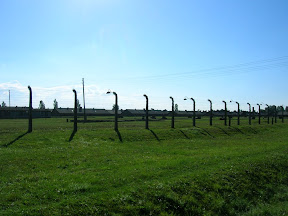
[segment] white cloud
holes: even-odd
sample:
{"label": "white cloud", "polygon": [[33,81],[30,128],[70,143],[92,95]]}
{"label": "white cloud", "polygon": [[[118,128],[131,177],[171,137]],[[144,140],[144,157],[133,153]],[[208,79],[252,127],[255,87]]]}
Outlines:
{"label": "white cloud", "polygon": [[[38,107],[40,100],[44,102],[47,108],[53,108],[53,102],[55,98],[58,101],[59,107],[73,107],[74,103],[74,95],[72,91],[74,88],[77,92],[77,96],[81,104],[83,104],[83,100],[82,85],[64,85],[66,86],[43,87],[35,86],[31,86],[32,90],[33,100],[33,107]],[[4,83],[0,83],[0,100],[5,101],[8,105],[9,95],[9,89],[11,93],[11,106],[28,106],[29,94],[28,86],[23,85],[19,81],[15,80],[16,81]],[[85,85],[85,95],[86,107],[103,107],[110,103],[110,98],[105,96],[106,90],[102,89],[96,85]]]}
{"label": "white cloud", "polygon": [[[71,84],[72,85],[55,86],[51,87],[31,86],[33,97],[33,107],[37,108],[41,99],[44,102],[47,108],[53,108],[53,102],[56,98],[59,107],[74,107],[74,93],[72,92],[73,88],[77,91],[77,95],[81,105],[83,106],[83,86],[80,84],[75,85]],[[146,101],[141,92],[147,93],[149,97],[149,108],[171,110],[171,100],[169,99],[169,95],[161,96],[154,95],[142,89],[125,90],[116,88],[115,90],[118,94],[118,102],[120,109],[145,109]],[[4,101],[8,106],[9,102],[9,89],[11,92],[11,106],[28,106],[29,100],[29,91],[27,87],[15,79],[15,81],[4,83],[0,83],[0,102]],[[111,109],[115,101],[114,95],[107,95],[106,93],[108,89],[97,85],[85,85],[85,102],[86,108],[100,108]],[[187,102],[182,99],[185,97],[174,97],[175,103],[179,105],[179,109],[184,110],[192,110],[192,101]],[[208,109],[209,107],[207,100],[202,100],[196,97],[196,109]],[[125,85],[129,88],[129,85]]]}
{"label": "white cloud", "polygon": [[21,92],[25,92],[27,91],[27,87],[22,85],[21,83],[16,80],[12,82],[2,83],[0,83],[0,90],[4,91],[7,90],[5,91],[11,90],[15,90]]}

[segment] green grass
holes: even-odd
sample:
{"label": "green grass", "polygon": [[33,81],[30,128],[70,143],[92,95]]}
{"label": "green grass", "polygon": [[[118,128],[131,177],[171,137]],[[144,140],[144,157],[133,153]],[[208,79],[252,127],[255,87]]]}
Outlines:
{"label": "green grass", "polygon": [[176,118],[175,129],[170,129],[170,119],[150,122],[150,130],[144,130],[145,121],[120,122],[118,135],[113,129],[113,122],[79,123],[77,132],[69,142],[74,125],[63,118],[52,119],[34,119],[33,124],[33,133],[26,134],[28,120],[0,120],[0,215],[141,215],[251,215],[278,215],[287,214],[288,182],[287,167],[288,139],[287,135],[288,124],[279,122],[271,126],[264,122],[260,126],[255,119],[250,127],[247,119],[241,119],[241,126],[236,126],[236,118],[232,122],[233,127],[224,127],[224,122],[217,119],[212,127],[208,125],[210,119],[197,120],[197,127],[192,127],[192,119]]}

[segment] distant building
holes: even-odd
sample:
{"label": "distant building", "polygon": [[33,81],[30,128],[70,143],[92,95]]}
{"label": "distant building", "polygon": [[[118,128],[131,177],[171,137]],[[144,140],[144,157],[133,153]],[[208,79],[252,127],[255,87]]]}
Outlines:
{"label": "distant building", "polygon": [[[175,116],[182,117],[186,117],[190,118],[193,117],[194,112],[192,111],[188,111],[184,110],[186,111],[175,111]],[[203,116],[203,113],[199,111],[195,111],[195,114],[197,118],[201,118],[199,117]]]}
{"label": "distant building", "polygon": [[[33,109],[32,114],[33,118],[40,118],[63,117],[72,117],[74,114],[74,108],[54,108],[53,110],[49,109]],[[15,119],[28,118],[28,114],[29,108],[27,107],[0,107],[0,119]],[[118,110],[119,117],[145,117],[146,113],[145,109],[128,109],[124,110]],[[85,110],[86,116],[115,116],[115,110],[98,109],[90,108]],[[153,118],[160,117],[165,118],[163,117],[171,116],[171,111],[163,110],[155,110],[151,109],[153,110],[149,110],[149,117]],[[175,111],[175,117],[184,117],[193,118],[193,111]],[[210,116],[210,111],[201,111],[197,110],[196,113],[196,118],[200,118],[203,116]],[[224,110],[213,110],[213,117],[224,117],[225,115]],[[77,116],[84,116],[84,110],[80,107],[77,111]],[[227,116],[236,116],[239,114],[235,111],[231,112],[227,111]],[[240,116],[247,116],[250,114],[244,111],[240,113]],[[282,113],[281,111],[277,113],[278,118],[282,118]],[[288,117],[288,112],[284,111],[283,114],[284,117]],[[267,117],[267,112],[262,114],[263,117]]]}
{"label": "distant building", "polygon": [[[15,119],[28,118],[28,114],[29,108],[27,107],[0,107],[0,118],[3,119]],[[53,110],[47,109],[33,109],[32,112],[32,117],[35,118],[51,118],[51,111]]]}
{"label": "distant building", "polygon": [[[111,110],[100,109],[96,109],[92,108],[93,109],[88,108],[90,109],[85,109],[86,116],[113,116],[115,113],[115,111]],[[64,117],[73,116],[74,114],[74,108],[55,108],[54,110],[53,108],[52,115],[54,117]],[[77,113],[78,116],[84,116],[84,109],[80,108],[78,108]],[[118,115],[121,115],[122,111],[120,110],[118,110]]]}
{"label": "distant building", "polygon": [[[128,116],[133,117],[142,117],[146,115],[146,111],[143,109],[127,109],[123,111],[122,115],[125,116],[130,117]],[[156,116],[160,117],[163,117],[168,116],[169,112],[165,110],[161,111],[163,110],[149,110],[148,113],[149,116],[153,118],[158,117]]]}

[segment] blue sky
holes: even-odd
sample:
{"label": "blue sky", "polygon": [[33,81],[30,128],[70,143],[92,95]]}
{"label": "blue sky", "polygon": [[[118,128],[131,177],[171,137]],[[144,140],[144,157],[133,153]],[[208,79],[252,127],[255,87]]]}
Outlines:
{"label": "blue sky", "polygon": [[[37,108],[41,99],[48,107],[53,108],[53,101],[56,97],[60,107],[73,107],[73,88],[76,88],[82,105],[82,78],[85,78],[86,107],[111,109],[114,102],[113,96],[105,95],[106,91],[110,89],[118,93],[120,109],[133,108],[141,109],[145,107],[144,93],[149,96],[150,108],[159,109],[171,109],[171,101],[168,96],[173,96],[180,110],[192,110],[192,101],[184,101],[184,96],[196,98],[196,109],[209,110],[208,98],[212,100],[215,108],[223,108],[222,100],[240,102],[242,110],[248,109],[247,101],[255,106],[257,103],[281,105],[287,105],[288,51],[288,30],[287,26],[288,14],[288,0],[234,0],[187,0],[183,1],[157,0],[42,0],[1,0],[0,5],[0,102],[5,101],[8,105],[8,89],[11,93],[11,106],[28,106],[28,84],[33,88],[33,106]],[[237,107],[234,102],[227,106],[233,110]]]}

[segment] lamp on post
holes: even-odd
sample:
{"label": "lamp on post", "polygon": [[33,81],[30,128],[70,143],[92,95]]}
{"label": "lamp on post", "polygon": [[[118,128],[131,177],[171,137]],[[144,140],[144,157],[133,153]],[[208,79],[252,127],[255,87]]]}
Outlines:
{"label": "lamp on post", "polygon": [[266,104],[267,108],[267,118],[268,122],[267,120],[268,124],[270,124],[270,120],[269,111],[269,106],[270,105]]}
{"label": "lamp on post", "polygon": [[29,118],[28,129],[28,133],[31,133],[32,131],[32,90],[30,86],[28,86],[29,92],[29,110],[28,114]]}
{"label": "lamp on post", "polygon": [[251,107],[250,103],[246,103],[249,105],[249,125],[251,125]]}
{"label": "lamp on post", "polygon": [[75,96],[74,103],[74,132],[77,132],[77,93],[75,89],[73,89],[74,95]]}
{"label": "lamp on post", "polygon": [[257,104],[259,108],[259,114],[258,112],[259,116],[258,122],[260,125],[261,121],[261,112],[260,105],[263,105],[261,104]]}
{"label": "lamp on post", "polygon": [[118,131],[118,97],[116,92],[111,92],[110,90],[105,94],[108,94],[113,93],[115,96],[115,108],[114,106],[115,111],[115,115],[114,130],[117,131]]}
{"label": "lamp on post", "polygon": [[210,126],[212,126],[212,121],[213,113],[212,106],[212,102],[209,98],[208,100],[210,103]]}
{"label": "lamp on post", "polygon": [[146,121],[145,128],[148,129],[149,129],[148,122],[148,96],[146,94],[142,95],[146,98],[146,111],[145,109],[146,117]]}
{"label": "lamp on post", "polygon": [[223,100],[222,102],[225,104],[225,112],[224,125],[227,126],[227,105],[226,101]]}
{"label": "lamp on post", "polygon": [[[237,114],[237,125],[240,125],[240,106],[239,102],[236,101],[235,103],[236,103],[238,107]],[[234,101],[229,101],[232,102]]]}
{"label": "lamp on post", "polygon": [[[193,98],[189,98],[193,101],[193,125],[195,128],[196,124],[196,117],[195,104],[195,100]],[[184,98],[184,100],[187,100],[187,98]]]}
{"label": "lamp on post", "polygon": [[171,128],[174,128],[174,100],[172,96],[170,96],[170,98],[172,101],[172,117]]}

